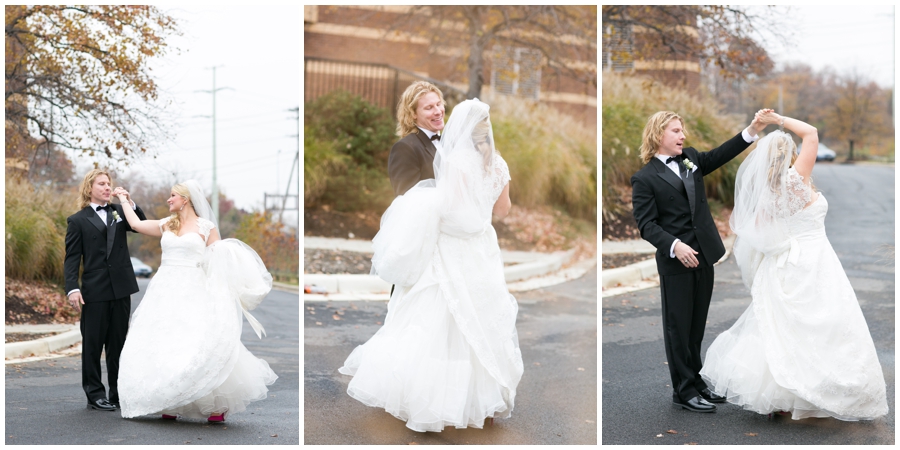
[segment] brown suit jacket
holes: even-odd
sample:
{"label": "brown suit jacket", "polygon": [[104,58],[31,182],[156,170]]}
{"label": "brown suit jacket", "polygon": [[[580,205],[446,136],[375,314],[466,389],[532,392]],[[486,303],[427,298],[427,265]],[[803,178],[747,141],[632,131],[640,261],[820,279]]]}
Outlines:
{"label": "brown suit jacket", "polygon": [[434,145],[421,130],[417,129],[415,133],[409,134],[393,145],[389,155],[388,170],[390,181],[396,195],[402,195],[420,181],[435,178],[433,165],[436,149]]}

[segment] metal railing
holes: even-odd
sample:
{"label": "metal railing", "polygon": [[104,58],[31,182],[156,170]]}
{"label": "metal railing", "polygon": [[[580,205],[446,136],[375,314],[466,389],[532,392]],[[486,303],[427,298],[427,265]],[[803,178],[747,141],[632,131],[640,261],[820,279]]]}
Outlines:
{"label": "metal railing", "polygon": [[453,106],[466,98],[465,92],[442,82],[385,64],[364,63],[311,57],[304,57],[304,102],[308,102],[337,89],[342,89],[359,96],[380,107],[386,108],[392,112],[392,118],[396,121],[395,113],[397,104],[404,90],[414,81],[423,80],[435,84],[442,92],[449,111]]}

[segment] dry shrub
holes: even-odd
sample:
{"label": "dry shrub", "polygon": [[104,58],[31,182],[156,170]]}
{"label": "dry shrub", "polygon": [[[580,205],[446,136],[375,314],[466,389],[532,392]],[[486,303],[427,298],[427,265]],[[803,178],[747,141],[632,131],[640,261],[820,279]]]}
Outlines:
{"label": "dry shrub", "polygon": [[[684,119],[688,133],[684,147],[692,146],[701,151],[708,151],[731,138],[749,123],[749,119],[721,113],[719,104],[709,96],[697,96],[680,89],[670,87],[644,77],[607,73],[602,78],[602,162],[603,170],[602,204],[604,220],[631,213],[630,196],[631,192],[630,177],[644,165],[640,158],[639,148],[641,144],[642,132],[648,118],[657,111],[668,110],[676,112]],[[726,206],[733,204],[734,179],[743,155],[704,178],[708,197],[717,200]]]}
{"label": "dry shrub", "polygon": [[498,150],[509,165],[511,177],[510,194],[514,204],[531,208],[547,206],[560,207],[573,217],[596,221],[597,155],[597,136],[595,127],[589,127],[548,105],[513,97],[498,96],[490,101],[493,132]]}
{"label": "dry shrub", "polygon": [[234,236],[248,245],[257,252],[276,281],[299,283],[299,243],[296,236],[284,232],[281,225],[272,221],[268,214],[262,213],[255,213],[244,216]]}
{"label": "dry shrub", "polygon": [[5,262],[5,275],[9,278],[64,283],[63,265],[65,253],[66,218],[76,211],[76,195],[74,191],[59,192],[47,186],[36,187],[26,181],[12,177],[6,179],[5,188],[6,213],[5,218],[6,233]]}

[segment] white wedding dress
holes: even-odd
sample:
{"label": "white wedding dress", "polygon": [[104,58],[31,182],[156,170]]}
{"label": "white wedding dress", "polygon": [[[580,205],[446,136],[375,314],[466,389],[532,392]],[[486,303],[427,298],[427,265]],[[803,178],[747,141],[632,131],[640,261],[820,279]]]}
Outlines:
{"label": "white wedding dress", "polygon": [[780,411],[790,412],[793,419],[830,416],[843,420],[866,420],[885,415],[888,411],[884,377],[869,330],[850,282],[825,233],[824,220],[829,205],[821,192],[810,206],[804,207],[813,194],[794,168],[789,168],[791,193],[800,192],[786,206],[791,213],[786,222],[791,241],[784,251],[768,255],[758,254],[758,267],[752,277],[752,303],[731,328],[718,336],[708,349],[701,375],[713,391],[745,409],[764,414]]}
{"label": "white wedding dress", "polygon": [[199,217],[200,234],[191,232],[178,236],[164,227],[167,219],[160,220],[162,263],[132,317],[120,360],[119,387],[122,417],[129,418],[150,414],[166,414],[194,418],[206,418],[213,414],[242,412],[250,402],[266,399],[269,386],[277,379],[267,362],[252,355],[240,341],[242,329],[242,309],[240,297],[254,297],[257,304],[271,288],[271,280],[257,255],[244,244],[232,239],[220,240],[207,247],[205,243],[214,224]]}
{"label": "white wedding dress", "polygon": [[[467,174],[467,190],[485,192],[478,217],[488,217],[477,230],[463,233],[452,224],[452,218],[444,215],[439,226],[437,218],[441,214],[427,209],[438,202],[426,198],[439,195],[435,189],[414,189],[396,199],[382,220],[381,236],[375,238],[373,264],[381,268],[379,275],[398,284],[390,300],[384,325],[369,341],[353,350],[339,371],[352,377],[347,393],[366,405],[381,408],[407,423],[407,427],[415,431],[441,431],[445,426],[482,428],[485,418],[508,418],[513,410],[516,388],[524,370],[515,326],[517,303],[507,288],[496,233],[490,223],[490,209],[510,179],[508,166],[496,152],[488,173],[481,166],[485,162],[474,152],[468,150],[457,154],[445,163]],[[436,239],[430,240],[431,232],[437,233]],[[386,240],[398,244],[392,248]]]}

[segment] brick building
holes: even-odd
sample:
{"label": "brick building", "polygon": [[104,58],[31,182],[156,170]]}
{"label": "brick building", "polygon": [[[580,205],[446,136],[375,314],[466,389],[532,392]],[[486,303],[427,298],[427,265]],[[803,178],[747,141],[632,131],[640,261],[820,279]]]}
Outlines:
{"label": "brick building", "polygon": [[[447,35],[446,45],[431,47],[430,37],[395,28],[398,19],[408,13],[409,6],[304,6],[305,102],[328,90],[339,87],[346,88],[394,111],[398,96],[414,79],[427,79],[437,83],[446,96],[458,98],[447,100],[450,104],[463,99],[468,88],[467,71],[464,65],[467,48],[455,45],[451,42],[467,43],[457,23],[441,31]],[[590,83],[565,76],[553,76],[550,70],[528,70],[540,63],[540,56],[525,48],[510,52],[489,48],[485,52],[484,85],[481,96],[487,101],[498,92],[531,98],[550,105],[593,126],[597,119],[597,101],[596,82]],[[572,62],[596,74],[596,56],[590,60]],[[499,74],[516,72],[511,82]],[[571,44],[591,46],[596,55],[595,42]]]}
{"label": "brick building", "polygon": [[[669,85],[684,88],[692,93],[699,89],[701,80],[701,66],[699,57],[672,47],[660,45],[654,33],[645,26],[634,24],[616,17],[602,23],[602,71],[630,72],[640,75],[645,75]],[[689,19],[689,23],[674,28],[674,32],[683,34],[687,40],[699,40],[695,15]]]}

